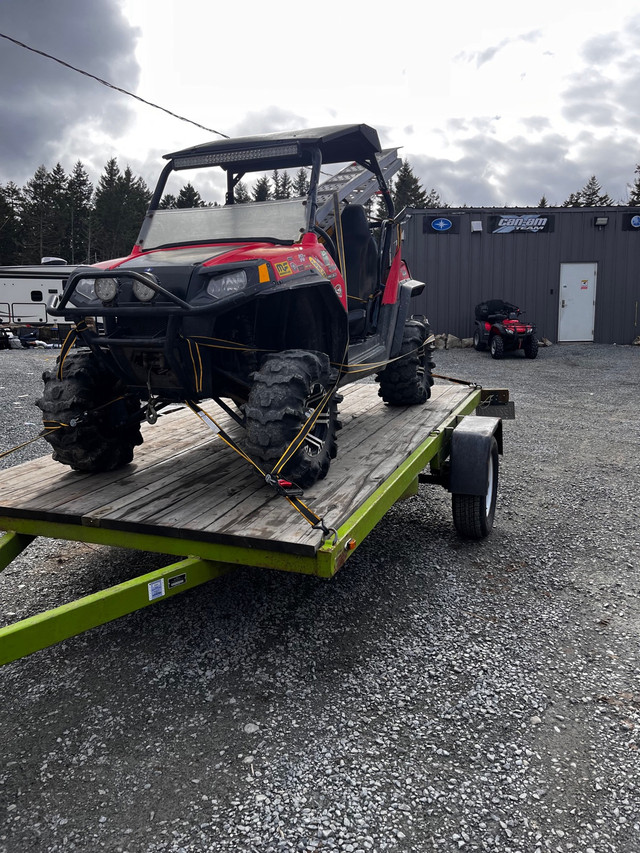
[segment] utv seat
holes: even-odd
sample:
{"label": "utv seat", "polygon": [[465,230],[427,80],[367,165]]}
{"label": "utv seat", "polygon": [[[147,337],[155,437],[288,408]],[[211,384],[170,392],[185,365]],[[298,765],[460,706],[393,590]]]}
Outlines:
{"label": "utv seat", "polygon": [[367,332],[369,309],[371,298],[378,288],[378,253],[376,244],[368,225],[364,208],[359,205],[348,205],[342,210],[341,219],[344,246],[345,268],[342,273],[346,279],[349,316],[349,329],[352,338],[364,336]]}

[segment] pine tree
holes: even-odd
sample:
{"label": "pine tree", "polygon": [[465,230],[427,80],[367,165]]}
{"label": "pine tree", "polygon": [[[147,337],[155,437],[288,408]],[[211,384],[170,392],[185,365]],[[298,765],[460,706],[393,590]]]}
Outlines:
{"label": "pine tree", "polygon": [[581,193],[580,191],[576,193],[571,193],[567,199],[562,203],[561,207],[579,207],[583,206]]}
{"label": "pine tree", "polygon": [[640,165],[636,165],[635,171],[636,177],[635,181],[630,191],[628,202],[628,206],[640,206]]}
{"label": "pine tree", "polygon": [[143,178],[135,178],[128,165],[122,174],[115,158],[111,158],[107,163],[96,190],[94,210],[94,219],[93,250],[97,259],[105,260],[129,254],[139,231],[151,194]]}
{"label": "pine tree", "polygon": [[292,194],[292,189],[293,185],[290,177],[288,173],[284,172],[281,177],[280,190],[280,198],[285,199],[291,198]]}
{"label": "pine tree", "polygon": [[23,263],[38,263],[43,256],[54,255],[60,256],[64,250],[64,240],[65,226],[64,217],[66,205],[67,179],[59,163],[50,174],[44,165],[39,166],[32,179],[28,181],[23,190],[23,201],[20,218],[23,231]]}
{"label": "pine tree", "polygon": [[445,208],[449,206],[442,201],[440,196],[438,192],[433,188],[432,188],[426,196],[424,207],[427,208]]}
{"label": "pine tree", "polygon": [[239,204],[251,202],[251,197],[244,182],[240,181],[236,185],[234,192],[234,201]]}
{"label": "pine tree", "polygon": [[547,199],[545,195],[543,195],[540,199],[537,206],[539,208],[545,208],[549,207],[549,205]]}
{"label": "pine tree", "polygon": [[408,160],[404,160],[394,180],[394,186],[392,194],[396,213],[407,207],[419,208],[420,209],[426,207],[427,196],[410,166]]}
{"label": "pine tree", "polygon": [[176,206],[178,208],[196,208],[205,207],[206,205],[200,194],[193,186],[190,182],[185,185],[181,189],[177,199]]}
{"label": "pine tree", "polygon": [[0,264],[11,265],[20,263],[22,251],[22,229],[20,219],[20,212],[22,201],[22,193],[15,183],[10,182],[5,186],[0,185]]}
{"label": "pine tree", "polygon": [[595,175],[592,175],[583,188],[576,193],[572,193],[561,206],[566,207],[585,207],[608,206],[613,205],[613,201],[607,193],[603,193],[600,185]]}
{"label": "pine tree", "polygon": [[271,188],[269,179],[266,175],[259,178],[254,185],[252,192],[252,199],[256,202],[268,200],[272,197],[271,192]]}
{"label": "pine tree", "polygon": [[310,184],[306,169],[302,166],[298,171],[294,180],[292,190],[295,197],[302,197],[307,195],[309,188],[309,184]]}
{"label": "pine tree", "polygon": [[93,186],[82,163],[77,161],[69,178],[67,186],[67,204],[69,217],[67,225],[67,236],[66,241],[69,247],[69,259],[71,264],[83,263],[88,261],[90,253],[91,218],[92,214],[91,201],[93,194]]}
{"label": "pine tree", "polygon": [[282,198],[281,189],[282,179],[277,169],[275,169],[272,174],[272,184],[273,188],[272,193],[272,197],[277,200]]}
{"label": "pine tree", "polygon": [[159,209],[175,209],[177,206],[177,199],[175,195],[169,193],[165,193],[162,198],[159,205]]}

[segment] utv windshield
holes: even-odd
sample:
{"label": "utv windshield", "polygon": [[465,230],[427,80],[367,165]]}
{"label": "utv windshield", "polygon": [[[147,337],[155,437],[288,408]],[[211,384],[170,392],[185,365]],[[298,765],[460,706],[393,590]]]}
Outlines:
{"label": "utv windshield", "polygon": [[175,245],[186,245],[195,243],[245,240],[290,243],[299,241],[302,233],[306,230],[306,215],[305,198],[292,199],[200,208],[186,208],[155,210],[145,220],[138,243],[143,250]]}

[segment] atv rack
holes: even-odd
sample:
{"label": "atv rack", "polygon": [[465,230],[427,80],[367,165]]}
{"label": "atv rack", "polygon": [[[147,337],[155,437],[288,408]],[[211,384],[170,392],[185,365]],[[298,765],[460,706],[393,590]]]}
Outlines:
{"label": "atv rack", "polygon": [[[487,461],[490,447],[502,451],[502,421],[497,417],[466,417],[476,412],[483,415],[502,414],[509,392],[466,386],[435,385],[427,407],[388,407],[379,400],[375,383],[363,382],[347,387],[340,411],[345,426],[339,435],[342,453],[326,477],[306,493],[305,501],[337,531],[330,540],[319,530],[311,528],[284,499],[262,484],[246,461],[205,430],[187,408],[162,418],[156,426],[143,425],[144,442],[133,464],[106,474],[83,474],[66,469],[50,459],[40,458],[6,470],[0,480],[0,529],[8,531],[0,540],[0,570],[4,569],[37,537],[114,546],[178,556],[180,561],[0,629],[0,666],[197,586],[242,565],[282,570],[330,578],[338,571],[385,514],[399,500],[417,494],[419,482],[433,482],[447,487],[455,482],[454,519],[460,533],[479,538],[467,511],[477,505],[484,512],[487,495]],[[219,417],[226,431],[242,443],[242,429],[227,415]],[[455,518],[455,499],[462,497],[464,513]]]}

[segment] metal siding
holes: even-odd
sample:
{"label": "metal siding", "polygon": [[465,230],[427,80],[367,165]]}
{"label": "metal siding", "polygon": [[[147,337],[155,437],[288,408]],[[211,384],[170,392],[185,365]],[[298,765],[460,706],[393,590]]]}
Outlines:
{"label": "metal siding", "polygon": [[[536,323],[539,336],[557,341],[560,263],[594,262],[598,264],[594,341],[600,343],[630,343],[640,332],[640,233],[621,230],[623,216],[631,212],[629,207],[604,208],[547,208],[539,212],[555,217],[555,231],[548,233],[488,234],[488,216],[504,213],[536,212],[520,208],[413,210],[405,228],[404,253],[414,277],[427,283],[424,293],[415,300],[415,313],[425,313],[436,333],[450,333],[468,338],[473,331],[474,305],[490,297],[502,298],[520,306],[529,320]],[[423,234],[423,217],[435,215],[460,217],[460,234]],[[593,224],[595,215],[608,215],[609,223],[599,231]],[[471,220],[480,220],[483,225],[482,233],[471,233]]]}

